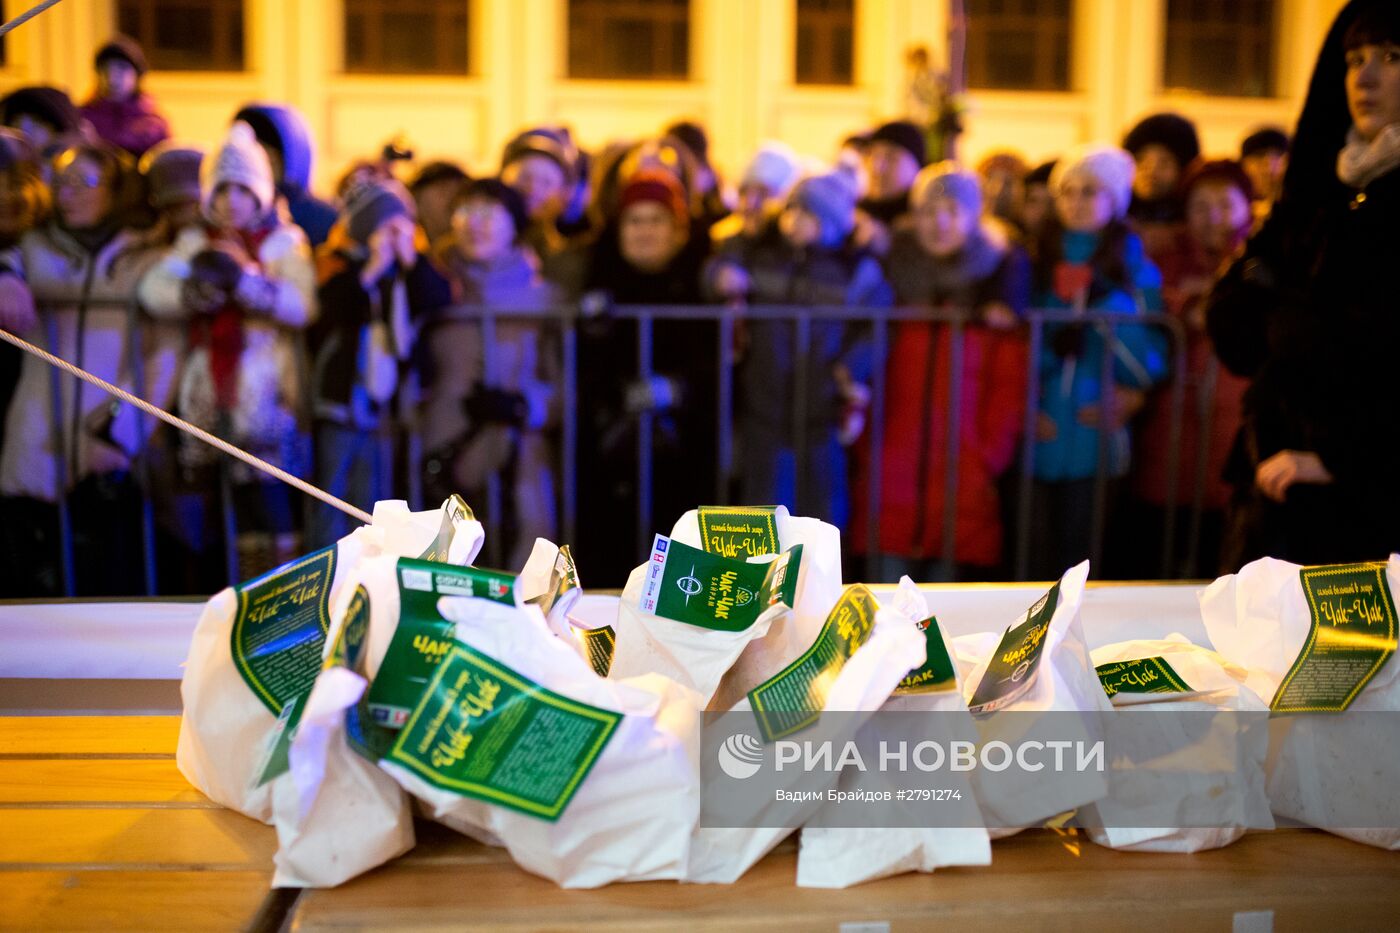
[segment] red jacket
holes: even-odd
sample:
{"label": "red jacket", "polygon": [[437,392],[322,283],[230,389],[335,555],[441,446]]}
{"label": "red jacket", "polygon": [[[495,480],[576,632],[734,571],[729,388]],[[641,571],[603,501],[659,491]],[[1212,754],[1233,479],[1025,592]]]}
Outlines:
{"label": "red jacket", "polygon": [[[1183,234],[1175,249],[1160,256],[1165,310],[1187,323],[1187,343],[1181,429],[1178,453],[1176,506],[1185,507],[1192,505],[1203,424],[1206,441],[1203,506],[1207,510],[1224,509],[1231,489],[1220,476],[1240,424],[1242,399],[1249,382],[1216,365],[1215,389],[1208,412],[1200,408],[1205,400],[1204,385],[1214,355],[1210,340],[1198,323],[1193,327],[1190,315],[1203,299],[1199,294],[1214,279],[1217,265],[1203,255]],[[1133,487],[1137,497],[1153,505],[1165,506],[1168,488],[1167,467],[1171,444],[1171,385],[1165,384],[1154,391],[1139,423]]]}
{"label": "red jacket", "polygon": [[[881,494],[879,513],[879,552],[898,556],[941,558],[946,430],[951,330],[946,325],[904,322],[896,328],[887,370]],[[955,518],[955,562],[983,566],[996,565],[1002,557],[1002,531],[997,479],[1015,459],[1025,412],[1028,350],[1021,335],[968,326],[965,330],[959,433],[960,439]],[[856,553],[866,553],[869,449],[861,449],[859,454],[852,539]]]}

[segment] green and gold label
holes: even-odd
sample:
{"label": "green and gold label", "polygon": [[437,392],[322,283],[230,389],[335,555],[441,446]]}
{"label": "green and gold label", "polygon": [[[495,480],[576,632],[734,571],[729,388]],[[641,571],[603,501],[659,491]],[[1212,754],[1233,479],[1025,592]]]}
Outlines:
{"label": "green and gold label", "polygon": [[1397,636],[1396,612],[1386,577],[1386,562],[1304,567],[1299,573],[1311,616],[1311,627],[1306,643],[1270,703],[1273,712],[1344,712],[1396,650]]}
{"label": "green and gold label", "polygon": [[775,519],[776,507],[734,507],[702,506],[697,511],[703,550],[726,557],[746,559],[751,557],[780,553]]}
{"label": "green and gold label", "polygon": [[530,601],[547,614],[570,593],[581,589],[581,583],[570,546],[564,545],[559,547],[550,576],[549,590]]}
{"label": "green and gold label", "polygon": [[1190,693],[1194,691],[1175,671],[1162,656],[1107,663],[1095,668],[1099,680],[1107,696],[1111,698],[1120,693],[1141,694],[1161,694]]}
{"label": "green and gold label", "polygon": [[641,610],[661,617],[710,629],[734,632],[744,631],[752,625],[763,611],[776,604],[793,606],[800,568],[802,546],[798,545],[768,563],[753,563],[700,550],[657,534],[654,541],[640,603]]}
{"label": "green and gold label", "polygon": [[782,671],[748,693],[763,740],[770,742],[797,733],[818,721],[832,683],[850,657],[869,639],[879,605],[872,592],[861,583],[847,587],[829,614],[814,642],[805,653]]}
{"label": "green and gold label", "polygon": [[499,662],[464,645],[454,644],[434,671],[434,677],[386,756],[438,789],[501,805],[551,821],[558,819],[612,737],[623,715],[581,703],[545,689]]}
{"label": "green and gold label", "polygon": [[1059,601],[1060,583],[1056,582],[1027,612],[1023,620],[1008,628],[1002,637],[973,695],[969,708],[972,713],[991,713],[1012,703],[1027,691],[1033,682],[1041,660],[1049,627]]}
{"label": "green and gold label", "polygon": [[235,666],[252,691],[274,716],[279,716],[287,703],[309,691],[319,669],[329,622],[329,598],[336,562],[336,549],[333,545],[235,587],[238,602],[231,632],[231,651]]}
{"label": "green and gold label", "polygon": [[586,657],[594,671],[602,678],[608,675],[615,652],[616,642],[615,631],[611,625],[595,629],[576,629],[577,635],[584,649]]}
{"label": "green and gold label", "polygon": [[375,721],[389,728],[401,728],[421,696],[437,665],[453,645],[455,625],[441,616],[437,608],[438,599],[443,596],[474,597],[514,607],[514,577],[503,572],[402,558],[397,563],[400,605],[400,617],[379,672],[369,692],[368,702]]}
{"label": "green and gold label", "polygon": [[909,672],[894,691],[893,696],[908,696],[951,692],[957,689],[955,666],[935,616],[918,623],[926,638],[926,661],[922,666]]}
{"label": "green and gold label", "polygon": [[461,496],[454,493],[444,503],[442,509],[443,515],[438,534],[428,549],[421,554],[419,559],[427,561],[447,561],[450,547],[455,534],[456,529],[459,524],[475,520],[474,513]]}

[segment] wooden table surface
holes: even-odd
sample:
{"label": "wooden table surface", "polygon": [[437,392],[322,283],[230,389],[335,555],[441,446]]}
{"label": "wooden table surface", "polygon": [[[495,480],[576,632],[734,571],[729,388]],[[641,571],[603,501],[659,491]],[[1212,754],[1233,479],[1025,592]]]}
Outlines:
{"label": "wooden table surface", "polygon": [[1189,856],[1115,853],[1074,836],[1032,831],[994,844],[994,866],[892,878],[839,892],[795,888],[795,846],[786,843],[732,887],[656,883],[617,885],[593,891],[566,891],[517,869],[502,850],[483,847],[432,824],[420,824],[419,845],[409,856],[334,890],[269,896],[274,830],[216,806],[186,784],[173,763],[179,719],[168,716],[0,716],[0,929],[276,930],[379,929],[412,930],[833,930],[852,923],[862,932],[940,928],[1048,930],[1363,930],[1400,929],[1400,857],[1325,834],[1300,829],[1253,835],[1226,849]]}

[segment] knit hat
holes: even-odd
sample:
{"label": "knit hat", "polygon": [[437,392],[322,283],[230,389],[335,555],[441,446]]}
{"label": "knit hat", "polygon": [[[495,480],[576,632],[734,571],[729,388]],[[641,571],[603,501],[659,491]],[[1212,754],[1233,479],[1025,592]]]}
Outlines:
{"label": "knit hat", "polygon": [[1115,217],[1120,219],[1125,215],[1132,198],[1132,185],[1136,169],[1135,162],[1128,152],[1115,147],[1098,144],[1091,144],[1077,148],[1058,161],[1050,177],[1049,187],[1052,193],[1058,193],[1066,182],[1075,178],[1086,178],[1095,182],[1109,193]]}
{"label": "knit hat", "polygon": [[8,170],[14,166],[24,163],[36,164],[36,154],[27,136],[21,132],[10,128],[0,128],[0,171]]}
{"label": "knit hat", "polygon": [[1159,145],[1167,149],[1177,161],[1183,172],[1200,154],[1200,144],[1195,125],[1187,119],[1175,113],[1161,113],[1146,117],[1130,130],[1123,140],[1123,147],[1136,159],[1148,145]]}
{"label": "knit hat", "polygon": [[252,192],[264,213],[274,205],[275,191],[272,169],[266,153],[259,144],[251,127],[242,121],[233,124],[227,138],[218,150],[205,156],[201,166],[201,180],[204,193],[204,206],[207,211],[212,205],[214,197],[221,185],[232,183],[240,184]]}
{"label": "knit hat", "polygon": [[95,56],[94,67],[99,70],[110,60],[121,60],[130,64],[140,77],[148,72],[148,64],[142,48],[138,42],[129,36],[117,34],[100,47]]}
{"label": "knit hat", "polygon": [[664,135],[673,138],[685,146],[700,163],[708,165],[708,139],[703,127],[694,121],[679,121],[666,128]]}
{"label": "knit hat", "polygon": [[468,182],[460,191],[454,200],[454,209],[470,200],[479,199],[492,201],[503,207],[511,217],[517,239],[525,231],[529,223],[527,208],[523,198],[517,190],[505,184],[497,178],[480,178]]}
{"label": "knit hat", "polygon": [[60,135],[78,132],[83,124],[80,112],[65,92],[55,87],[43,86],[32,86],[17,89],[0,100],[0,122],[12,126],[24,115],[54,127],[56,133]]}
{"label": "knit hat", "polygon": [[921,167],[926,163],[926,138],[924,132],[911,122],[905,121],[893,121],[884,124],[876,129],[870,136],[870,143],[884,142],[899,147],[910,153]]}
{"label": "knit hat", "polygon": [[1240,159],[1271,151],[1287,153],[1290,147],[1290,141],[1286,132],[1277,127],[1262,127],[1245,138],[1241,144]]}
{"label": "knit hat", "polygon": [[343,213],[346,231],[350,239],[361,244],[367,244],[374,233],[384,222],[396,217],[413,217],[415,213],[414,201],[408,191],[396,180],[375,178],[355,185],[345,195]]}
{"label": "knit hat", "polygon": [[980,215],[982,208],[982,190],[979,176],[961,168],[953,161],[943,161],[921,169],[911,188],[910,205],[915,208],[936,197],[949,198],[956,201],[968,212],[975,216]]}
{"label": "knit hat", "polygon": [[146,152],[139,163],[140,174],[146,181],[150,203],[157,208],[163,208],[184,202],[197,202],[201,199],[200,170],[204,154],[203,150],[194,146],[164,141]]}
{"label": "knit hat", "polygon": [[1184,177],[1181,187],[1183,200],[1189,197],[1193,190],[1201,184],[1215,182],[1227,184],[1238,188],[1248,201],[1254,198],[1253,185],[1238,161],[1226,159],[1201,162],[1193,167]]}
{"label": "knit hat", "polygon": [[740,181],[740,188],[760,183],[777,197],[786,197],[801,175],[801,169],[798,154],[782,142],[768,142],[759,148],[747,166]]}
{"label": "knit hat", "polygon": [[460,184],[464,184],[470,180],[469,176],[460,166],[448,161],[432,161],[423,166],[408,185],[409,190],[416,194],[422,189],[442,182],[449,181]]}
{"label": "knit hat", "polygon": [[853,230],[855,221],[856,194],[850,179],[838,171],[806,178],[797,184],[788,198],[788,206],[802,209],[818,218],[822,228],[822,243],[827,246],[838,246]]}
{"label": "knit hat", "polygon": [[629,179],[622,191],[619,200],[618,217],[631,205],[648,201],[659,203],[670,211],[679,225],[688,223],[689,215],[685,193],[675,176],[662,169],[645,169],[638,172]]}
{"label": "knit hat", "polygon": [[530,155],[541,155],[555,162],[561,169],[568,184],[576,179],[577,150],[566,132],[544,127],[526,130],[515,137],[506,144],[501,161],[502,173],[512,163]]}

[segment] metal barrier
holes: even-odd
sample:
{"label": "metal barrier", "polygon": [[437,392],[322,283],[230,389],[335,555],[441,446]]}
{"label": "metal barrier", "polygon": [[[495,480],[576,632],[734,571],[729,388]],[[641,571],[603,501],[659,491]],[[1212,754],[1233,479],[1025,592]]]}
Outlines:
{"label": "metal barrier", "polygon": [[[866,522],[866,578],[880,579],[879,517],[882,493],[887,364],[893,323],[918,322],[947,327],[949,346],[946,397],[941,547],[944,575],[951,579],[955,560],[964,360],[968,328],[976,326],[965,312],[916,308],[886,308],[706,305],[702,306],[616,306],[604,312],[615,319],[636,322],[637,379],[649,380],[654,374],[654,328],[676,321],[707,321],[717,323],[718,376],[713,398],[719,430],[711,451],[716,467],[715,505],[727,503],[734,466],[734,339],[738,320],[793,323],[794,355],[792,410],[793,447],[799,458],[796,474],[800,490],[808,417],[805,387],[814,323],[838,323],[867,329],[873,349],[869,430]],[[1025,578],[1029,562],[1037,415],[1040,409],[1040,359],[1048,325],[1076,323],[1097,329],[1110,346],[1117,328],[1129,324],[1163,329],[1170,340],[1174,376],[1169,382],[1171,413],[1161,576],[1172,577],[1186,368],[1187,335],[1181,321],[1169,315],[1038,310],[1027,313],[1023,327],[1027,342],[1027,400],[1021,443],[1015,546],[1010,551],[1017,580]],[[558,465],[561,540],[576,539],[579,492],[576,466],[579,444],[590,442],[579,430],[579,324],[584,318],[577,306],[565,306],[526,311],[460,305],[434,319],[476,322],[482,329],[487,384],[501,381],[491,350],[499,321],[526,321],[559,329],[562,361]],[[651,501],[654,488],[654,415],[649,409],[637,414],[637,510],[635,526],[637,560],[644,556],[657,529]],[[1198,439],[1189,527],[1188,559],[1193,561],[1201,532],[1215,366],[1211,366],[1203,382],[1196,411]],[[1091,562],[1102,559],[1106,524],[1110,406],[1101,403],[1091,526]],[[422,444],[411,424],[395,441],[405,446],[409,475],[397,484],[419,507],[422,495],[418,465]],[[155,558],[148,483],[142,483],[142,530],[148,591],[155,585]],[[60,497],[61,562],[70,593],[73,585],[72,543],[65,498]],[[499,475],[490,484],[483,516],[488,526],[502,513],[504,493]],[[60,419],[55,417],[55,467],[63,484],[68,464]],[[1112,385],[1113,352],[1103,353],[1100,385]],[[233,530],[225,520],[225,542],[232,576],[236,558]],[[141,328],[133,314],[133,364],[141,346]],[[502,553],[495,548],[486,556],[500,565]],[[54,375],[56,416],[61,377]]]}

